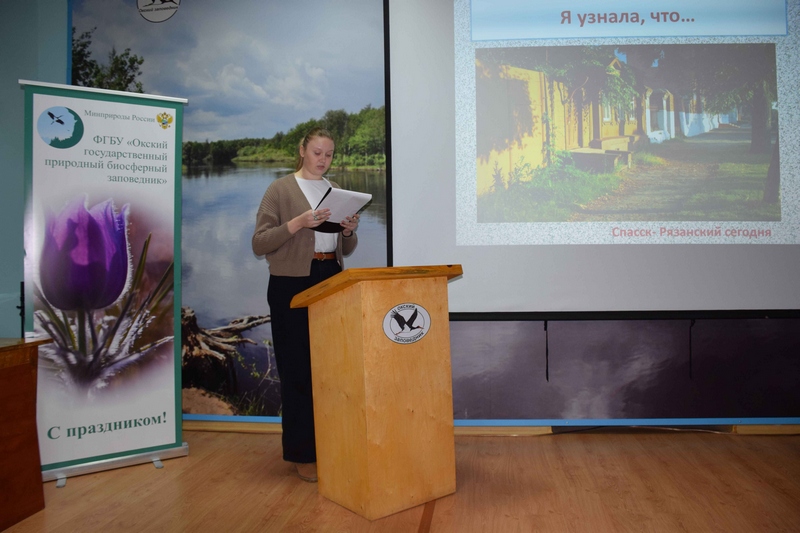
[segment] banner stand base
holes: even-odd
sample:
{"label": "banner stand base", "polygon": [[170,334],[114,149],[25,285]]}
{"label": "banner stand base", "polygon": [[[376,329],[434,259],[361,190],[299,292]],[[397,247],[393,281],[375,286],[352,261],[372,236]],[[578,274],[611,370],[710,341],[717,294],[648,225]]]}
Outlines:
{"label": "banner stand base", "polygon": [[157,469],[163,460],[189,455],[188,444],[185,442],[180,446],[157,451],[131,455],[123,457],[92,462],[62,468],[58,468],[42,472],[42,476],[43,482],[59,480],[59,484],[68,477],[73,477],[102,471],[148,463],[153,462]]}

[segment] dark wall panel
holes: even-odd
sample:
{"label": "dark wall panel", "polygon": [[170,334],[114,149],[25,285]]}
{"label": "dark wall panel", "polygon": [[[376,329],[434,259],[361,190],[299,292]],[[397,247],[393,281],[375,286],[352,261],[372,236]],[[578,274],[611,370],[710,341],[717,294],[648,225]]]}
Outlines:
{"label": "dark wall panel", "polygon": [[691,387],[689,376],[689,321],[679,320],[625,321],[576,321],[554,322],[549,323],[550,381],[558,387],[565,400],[558,418],[579,419],[583,418],[598,419],[685,417],[686,399]]}
{"label": "dark wall panel", "polygon": [[696,417],[800,417],[800,321],[792,319],[749,319],[745,320],[698,320],[693,329],[693,381],[696,385]]}
{"label": "dark wall panel", "polygon": [[455,419],[531,420],[747,418],[800,417],[800,319],[672,319],[668,320],[613,320],[549,321],[545,332],[544,321],[464,321],[451,323],[454,411]]}
{"label": "dark wall panel", "polygon": [[453,391],[454,415],[456,419],[525,419],[538,417],[548,399],[548,389],[545,377],[545,334],[542,321],[478,322],[451,322],[451,357],[453,373]]}

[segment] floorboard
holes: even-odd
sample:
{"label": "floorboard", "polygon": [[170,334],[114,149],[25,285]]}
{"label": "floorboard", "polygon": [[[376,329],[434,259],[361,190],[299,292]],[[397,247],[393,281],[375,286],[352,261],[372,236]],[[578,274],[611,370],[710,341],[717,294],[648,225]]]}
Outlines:
{"label": "floorboard", "polygon": [[166,460],[162,469],[146,464],[69,478],[65,487],[57,488],[55,482],[44,483],[46,509],[7,529],[8,533],[57,532],[256,532],[516,532],[563,532],[688,531],[761,532],[800,531],[800,435],[750,435],[629,428],[611,428],[534,436],[456,436],[457,494],[371,522],[318,495],[316,485],[301,481],[280,457],[280,435],[185,431],[184,438],[189,444],[189,456]]}

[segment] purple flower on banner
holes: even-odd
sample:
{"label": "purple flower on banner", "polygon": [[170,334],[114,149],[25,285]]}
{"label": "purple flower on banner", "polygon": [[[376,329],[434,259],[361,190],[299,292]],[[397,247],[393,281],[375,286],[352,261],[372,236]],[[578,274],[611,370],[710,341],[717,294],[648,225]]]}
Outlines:
{"label": "purple flower on banner", "polygon": [[37,309],[34,313],[38,330],[54,340],[39,350],[39,356],[52,362],[50,368],[66,385],[89,393],[106,388],[112,380],[134,375],[125,371],[132,366],[144,364],[161,353],[169,353],[167,346],[173,339],[172,335],[163,336],[162,325],[170,323],[173,301],[169,296],[173,289],[175,264],[171,263],[159,278],[149,276],[147,256],[152,234],[145,239],[133,269],[128,240],[128,217],[130,208],[127,204],[117,213],[111,199],[87,209],[87,197],[81,196],[70,203],[58,215],[48,214],[45,222],[42,252],[39,262],[39,284],[34,284],[33,291]]}
{"label": "purple flower on banner", "polygon": [[169,322],[173,301],[169,297],[174,285],[174,264],[170,263],[160,278],[148,276],[147,257],[152,234],[145,239],[133,267],[129,250],[128,224],[129,204],[117,212],[111,199],[88,208],[86,197],[81,196],[68,204],[58,215],[48,214],[45,221],[42,251],[39,266],[40,285],[34,284],[33,290],[37,308],[34,313],[37,329],[53,339],[52,343],[41,347],[39,356],[52,362],[50,369],[68,386],[91,393],[107,387],[113,379],[121,379],[128,375],[125,369],[142,364],[160,354],[170,354],[167,346],[174,339],[159,327]]}
{"label": "purple flower on banner", "polygon": [[82,310],[86,311],[108,307],[119,298],[127,284],[130,265],[127,232],[128,205],[124,206],[119,213],[115,213],[113,202],[108,200],[87,209],[85,198],[78,198],[66,206],[58,216],[51,215],[47,218],[40,266],[41,288],[46,299],[55,307],[62,310]]}

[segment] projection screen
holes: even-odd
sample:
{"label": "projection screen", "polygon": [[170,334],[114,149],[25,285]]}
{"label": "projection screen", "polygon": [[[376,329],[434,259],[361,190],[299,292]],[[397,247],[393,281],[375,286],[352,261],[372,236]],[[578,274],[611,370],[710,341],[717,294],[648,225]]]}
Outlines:
{"label": "projection screen", "polygon": [[513,0],[388,0],[389,44],[392,237],[393,265],[462,264],[465,275],[448,285],[451,313],[542,312],[793,310],[800,308],[800,153],[800,2],[736,0],[722,4],[706,0],[653,2],[525,2]]}

